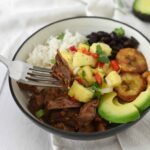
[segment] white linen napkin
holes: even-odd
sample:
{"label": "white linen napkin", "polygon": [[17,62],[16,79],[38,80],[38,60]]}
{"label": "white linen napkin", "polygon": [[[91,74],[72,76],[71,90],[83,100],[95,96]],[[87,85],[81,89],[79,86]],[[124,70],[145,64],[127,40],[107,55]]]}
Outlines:
{"label": "white linen napkin", "polygon": [[[135,27],[141,31],[150,38],[150,23],[145,23],[134,17],[131,11],[131,1],[127,0],[121,2],[124,2],[121,9],[122,10],[120,13],[120,6],[113,2],[117,2],[120,0],[60,0],[47,0],[43,1],[39,0],[30,0],[0,0],[0,42],[1,40],[0,49],[0,54],[7,57],[7,58],[11,59],[16,50],[27,37],[39,28],[51,22],[68,17],[88,15],[101,16],[113,18],[127,23]],[[108,149],[117,150],[121,149],[126,150],[142,150],[140,149],[149,150],[149,144],[150,136],[149,132],[150,114],[149,112],[140,122],[129,129],[115,136],[106,139],[87,142],[85,141],[75,141],[62,138],[49,134],[41,129],[35,125],[29,120],[21,113],[12,99],[8,86],[8,83],[6,82],[0,95],[0,112],[1,116],[0,131],[0,150],[6,150],[10,149],[21,150],[42,150],[40,149],[47,150],[51,149],[54,150],[74,150],[81,149],[92,150],[90,149],[99,150],[97,149],[106,150],[110,150]],[[0,75],[0,83],[4,81],[5,76]],[[1,74],[2,74],[1,69],[0,65],[0,70]]]}
{"label": "white linen napkin", "polygon": [[104,17],[111,18],[114,16],[115,9],[114,5],[115,7],[113,0],[82,0],[87,4],[86,9],[86,11],[87,15],[94,16],[92,15],[96,16],[100,16]]}
{"label": "white linen napkin", "polygon": [[6,66],[4,66],[0,61],[0,94],[2,89],[2,88],[6,78],[7,70]]}

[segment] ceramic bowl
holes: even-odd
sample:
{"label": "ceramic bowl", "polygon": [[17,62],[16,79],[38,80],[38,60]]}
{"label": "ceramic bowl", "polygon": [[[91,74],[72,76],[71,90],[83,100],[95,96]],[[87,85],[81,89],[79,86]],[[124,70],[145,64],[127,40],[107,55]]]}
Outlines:
{"label": "ceramic bowl", "polygon": [[[46,26],[45,26],[34,33],[27,39],[24,42],[17,51],[13,58],[13,60],[20,60],[25,61],[30,53],[36,45],[40,44],[44,44],[47,39],[48,39],[50,35],[56,35],[62,32],[67,29],[68,29],[72,32],[78,31],[79,32],[86,35],[92,33],[90,32],[103,31],[110,32],[115,29],[114,28],[118,27],[122,27],[125,31],[127,36],[132,36],[136,38],[140,43],[139,50],[141,50],[145,57],[147,61],[149,70],[150,70],[150,42],[141,32],[127,24],[114,20],[106,18],[96,17],[77,17],[73,18],[70,18],[57,21]],[[25,93],[20,90],[16,82],[16,81],[13,80],[9,78],[9,84],[12,95],[14,99],[18,106],[25,115],[32,121],[37,125],[46,130],[50,133],[58,135],[66,138],[80,140],[93,140],[103,138],[117,134],[117,133],[126,129],[131,126],[137,122],[145,115],[148,110],[148,109],[142,114],[140,119],[135,122],[130,123],[126,124],[114,125],[110,128],[107,130],[103,132],[87,133],[77,133],[60,130],[53,127],[39,120],[34,116],[33,116],[27,108],[27,106],[29,99]]]}

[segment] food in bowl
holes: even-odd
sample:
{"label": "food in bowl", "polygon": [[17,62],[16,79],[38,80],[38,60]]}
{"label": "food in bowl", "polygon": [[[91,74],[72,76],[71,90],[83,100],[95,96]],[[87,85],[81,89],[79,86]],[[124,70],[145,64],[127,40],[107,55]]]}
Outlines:
{"label": "food in bowl", "polygon": [[116,123],[120,124],[134,121],[140,118],[140,114],[147,108],[150,106],[150,85],[149,87],[150,79],[150,72],[148,72],[146,59],[142,53],[138,50],[137,50],[139,43],[133,36],[129,38],[125,36],[125,32],[123,28],[116,28],[111,34],[103,31],[95,32],[85,36],[78,33],[72,34],[71,32],[67,31],[49,39],[46,44],[37,46],[30,54],[27,62],[37,66],[51,68],[53,77],[57,78],[63,84],[63,88],[38,88],[38,87],[19,84],[22,89],[30,93],[30,100],[28,106],[33,115],[56,128],[68,131],[77,132],[90,132],[103,131],[108,129],[111,123]]}

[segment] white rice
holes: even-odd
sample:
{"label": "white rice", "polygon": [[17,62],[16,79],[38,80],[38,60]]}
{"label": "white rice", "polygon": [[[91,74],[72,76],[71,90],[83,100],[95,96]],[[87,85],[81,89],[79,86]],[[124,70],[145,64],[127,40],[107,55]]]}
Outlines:
{"label": "white rice", "polygon": [[57,50],[62,51],[66,50],[67,49],[71,46],[76,46],[80,43],[86,41],[86,37],[77,32],[73,35],[72,33],[67,30],[66,29],[65,34],[63,40],[60,40],[56,38],[58,37],[50,36],[50,37],[47,41],[45,45],[37,45],[29,55],[29,58],[27,59],[27,63],[29,63],[35,66],[44,67],[48,68],[51,67],[51,59],[55,58],[55,56],[57,52]]}

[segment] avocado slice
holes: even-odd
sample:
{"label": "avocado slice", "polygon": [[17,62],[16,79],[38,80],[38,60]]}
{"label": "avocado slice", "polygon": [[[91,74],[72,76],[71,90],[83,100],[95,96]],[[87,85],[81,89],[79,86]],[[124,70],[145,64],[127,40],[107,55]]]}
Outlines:
{"label": "avocado slice", "polygon": [[115,92],[111,92],[113,93],[106,94],[103,96],[100,102],[100,104],[98,110],[99,115],[103,118],[111,123],[126,123],[134,121],[140,118],[140,114],[138,110],[133,104],[127,103],[123,104],[119,103],[117,98],[114,97],[117,95]]}
{"label": "avocado slice", "polygon": [[132,102],[130,103],[132,104],[136,107],[137,107],[140,112],[142,112],[147,108],[150,106],[150,85],[148,85],[147,89],[145,91],[141,92],[139,96]]}
{"label": "avocado slice", "polygon": [[135,0],[133,4],[133,8],[132,8],[134,15],[141,19],[141,20],[150,22],[150,0]]}
{"label": "avocado slice", "polygon": [[139,96],[133,101],[129,103],[123,103],[123,104],[119,102],[116,96],[117,94],[114,92],[107,94],[103,95],[99,105],[98,112],[101,117],[108,121],[112,123],[126,123],[134,121],[140,118],[140,113],[142,112],[150,106],[150,86],[149,84],[147,88],[145,91],[141,92]]}

